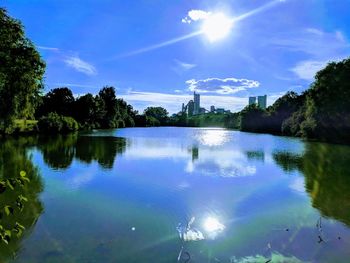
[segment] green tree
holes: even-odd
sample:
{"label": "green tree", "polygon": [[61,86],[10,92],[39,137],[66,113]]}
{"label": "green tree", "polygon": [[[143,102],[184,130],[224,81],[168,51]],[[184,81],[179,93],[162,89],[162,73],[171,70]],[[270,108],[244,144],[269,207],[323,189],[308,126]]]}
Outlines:
{"label": "green tree", "polygon": [[264,127],[264,117],[265,111],[255,105],[250,105],[246,107],[241,111],[241,130],[245,131],[258,132],[262,132]]}
{"label": "green tree", "polygon": [[[43,184],[41,178],[39,169],[33,165],[30,155],[26,152],[26,148],[31,139],[27,138],[14,139],[8,138],[5,140],[0,140],[0,212],[0,237],[0,262],[7,262],[14,258],[15,254],[21,247],[21,242],[24,237],[31,233],[31,229],[36,223],[44,209],[39,197],[40,194],[43,190]],[[5,230],[10,230],[10,232],[5,232]]]}
{"label": "green tree", "polygon": [[301,132],[307,136],[323,140],[341,142],[350,142],[350,59],[347,59],[340,62],[333,62],[329,64],[322,70],[317,73],[314,82],[308,92],[307,99],[307,107],[305,113],[305,120],[301,125]]}
{"label": "green tree", "polygon": [[148,121],[147,121],[150,126],[153,126],[166,125],[168,120],[168,113],[166,109],[161,107],[148,107],[144,110],[144,114],[146,117],[146,121],[148,118]]}
{"label": "green tree", "polygon": [[10,17],[5,9],[0,8],[0,130],[10,133],[14,118],[27,118],[33,116],[37,98],[43,86],[42,82],[45,69],[45,64],[33,44],[25,35],[22,24],[17,20]]}
{"label": "green tree", "polygon": [[105,114],[102,119],[101,122],[102,127],[109,128],[116,127],[117,113],[118,113],[117,108],[117,100],[114,87],[103,87],[99,92],[98,96],[101,101],[100,107],[101,106],[102,106]]}
{"label": "green tree", "polygon": [[46,115],[49,113],[54,112],[61,115],[68,116],[72,115],[73,103],[74,105],[75,99],[72,92],[69,88],[65,87],[61,88],[57,88],[53,89],[45,95],[42,99],[42,103],[39,108],[36,115],[39,117]]}

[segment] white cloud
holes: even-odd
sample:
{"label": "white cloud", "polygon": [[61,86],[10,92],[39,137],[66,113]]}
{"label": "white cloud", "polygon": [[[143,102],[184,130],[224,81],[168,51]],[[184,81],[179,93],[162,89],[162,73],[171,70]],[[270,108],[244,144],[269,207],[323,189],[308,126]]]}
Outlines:
{"label": "white cloud", "polygon": [[97,70],[96,69],[93,65],[88,63],[89,62],[84,61],[77,56],[70,56],[72,57],[67,57],[64,61],[68,66],[74,68],[74,69],[87,75],[95,75],[97,74]]}
{"label": "white cloud", "polygon": [[196,91],[204,93],[228,94],[232,94],[241,91],[245,90],[248,88],[255,88],[259,87],[260,83],[258,81],[245,79],[229,78],[222,79],[218,78],[206,78],[208,79],[198,80],[192,79],[185,82],[188,84],[188,89],[191,91]]}
{"label": "white cloud", "polygon": [[53,84],[49,84],[49,86],[62,87],[73,87],[88,88],[96,88],[96,86],[92,85],[81,84],[67,83],[51,83]]}
{"label": "white cloud", "polygon": [[185,18],[181,19],[182,23],[191,23],[192,21],[196,21],[206,19],[211,13],[212,12],[208,12],[201,10],[190,10]]}
{"label": "white cloud", "polygon": [[176,59],[174,60],[178,66],[185,70],[189,70],[197,66],[196,64],[192,64],[183,62],[179,60]]}
{"label": "white cloud", "polygon": [[39,46],[36,47],[39,49],[44,50],[55,51],[59,51],[59,49],[54,47]]}
{"label": "white cloud", "polygon": [[330,61],[337,61],[348,56],[350,53],[350,44],[341,31],[327,32],[314,28],[307,28],[300,32],[287,32],[286,35],[281,35],[271,40],[273,45],[288,51],[301,53],[307,56],[307,58],[298,62],[295,66],[290,69],[298,78],[309,81],[314,79],[315,73],[326,66]]}
{"label": "white cloud", "polygon": [[194,64],[188,63],[181,61],[177,59],[174,59],[175,64],[172,68],[172,70],[176,72],[176,73],[180,75],[187,71],[188,71],[196,67],[198,65]]}
{"label": "white cloud", "polygon": [[321,58],[326,59],[342,54],[347,51],[350,46],[343,35],[340,31],[332,32],[325,32],[321,30],[313,28],[308,28],[302,31],[294,32],[287,32],[284,34],[274,38],[272,38],[271,43],[276,46],[284,49],[289,51],[305,53],[307,55],[311,56],[320,60]]}
{"label": "white cloud", "polygon": [[301,79],[308,80],[313,80],[316,73],[320,70],[324,68],[330,61],[321,61],[305,60],[307,61],[302,61],[299,63],[293,68],[290,70],[293,72]]}

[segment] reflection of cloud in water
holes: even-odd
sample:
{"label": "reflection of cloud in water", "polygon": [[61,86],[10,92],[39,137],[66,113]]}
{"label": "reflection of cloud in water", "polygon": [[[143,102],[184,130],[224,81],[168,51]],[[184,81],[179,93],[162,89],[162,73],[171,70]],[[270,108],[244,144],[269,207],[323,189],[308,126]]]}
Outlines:
{"label": "reflection of cloud in water", "polygon": [[[205,146],[199,147],[195,147],[191,144],[187,145],[191,142],[180,144],[179,147],[179,142],[170,140],[169,141],[147,140],[148,141],[135,139],[133,142],[131,147],[126,149],[124,157],[130,159],[161,159],[186,160],[184,170],[188,173],[198,172],[204,175],[228,177],[245,176],[254,175],[256,172],[256,167],[247,158],[246,153],[239,150],[235,150],[226,146],[217,147],[214,151],[211,147]],[[213,132],[226,132],[228,131],[214,129]],[[195,152],[195,158],[193,158],[193,152]]]}
{"label": "reflection of cloud in water", "polygon": [[256,174],[256,167],[248,163],[245,157],[241,152],[235,151],[217,151],[213,152],[206,150],[201,150],[201,157],[195,162],[188,162],[184,170],[189,173],[199,172],[205,175],[212,176],[231,177],[244,176],[248,176]]}
{"label": "reflection of cloud in water", "polygon": [[98,171],[98,167],[96,166],[94,167],[90,166],[88,170],[85,169],[76,173],[76,174],[69,179],[68,178],[67,184],[73,189],[77,189],[85,185],[94,179],[94,178]]}
{"label": "reflection of cloud in water", "polygon": [[294,191],[298,193],[300,193],[304,194],[305,192],[305,187],[304,178],[299,176],[297,177],[293,180],[291,182],[289,185],[290,188]]}

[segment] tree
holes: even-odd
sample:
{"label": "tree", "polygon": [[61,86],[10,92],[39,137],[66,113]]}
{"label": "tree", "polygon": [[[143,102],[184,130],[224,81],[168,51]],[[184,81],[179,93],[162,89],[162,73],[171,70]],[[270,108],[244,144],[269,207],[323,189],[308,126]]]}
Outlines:
{"label": "tree", "polygon": [[261,132],[263,131],[264,123],[264,117],[265,111],[253,104],[246,107],[241,111],[241,130],[246,131],[257,132]]}
{"label": "tree", "polygon": [[350,58],[336,63],[335,61],[329,64],[323,69],[316,74],[315,82],[311,86],[307,95],[307,106],[305,114],[305,120],[301,125],[301,131],[309,137],[312,137],[323,140],[341,142],[350,142]]}
{"label": "tree", "polygon": [[116,126],[117,114],[117,101],[114,87],[108,87],[106,86],[100,90],[98,96],[102,103],[103,103],[103,107],[105,114],[102,119],[101,122],[102,127],[111,128]]}
{"label": "tree", "polygon": [[95,125],[95,123],[98,119],[102,117],[99,113],[99,107],[98,102],[92,94],[88,93],[88,94],[82,96],[78,98],[77,99],[74,104],[74,108],[73,115],[75,119],[79,122],[83,124]]}
{"label": "tree", "polygon": [[144,111],[144,115],[146,116],[146,120],[149,119],[149,123],[151,127],[152,126],[166,125],[168,118],[168,113],[166,109],[161,107],[147,107]]}
{"label": "tree", "polygon": [[44,96],[41,104],[36,115],[40,117],[49,113],[54,112],[61,115],[68,116],[72,115],[72,110],[75,99],[72,92],[69,88],[65,87],[61,87],[63,88],[57,88],[53,89]]}
{"label": "tree", "polygon": [[[0,97],[0,129],[4,131],[6,127],[11,127],[13,123],[14,118],[27,118],[33,116],[37,98],[43,86],[42,82],[45,69],[45,64],[33,44],[25,35],[22,24],[17,20],[10,17],[5,9],[0,8]],[[10,132],[9,128],[6,132]]]}

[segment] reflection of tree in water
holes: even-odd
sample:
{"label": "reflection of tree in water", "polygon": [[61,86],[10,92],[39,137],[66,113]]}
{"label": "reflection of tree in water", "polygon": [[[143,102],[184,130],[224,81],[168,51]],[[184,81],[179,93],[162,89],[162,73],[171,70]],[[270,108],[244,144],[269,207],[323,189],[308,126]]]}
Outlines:
{"label": "reflection of tree in water", "polygon": [[44,137],[39,139],[38,146],[42,153],[45,163],[51,167],[57,169],[64,169],[70,166],[74,158],[87,163],[91,163],[93,161],[97,161],[103,168],[112,169],[116,155],[124,152],[126,147],[126,140],[123,138],[110,137],[94,136],[86,136],[70,135],[68,136]]}
{"label": "reflection of tree in water", "polygon": [[80,160],[85,162],[90,163],[95,160],[104,168],[109,168],[109,169],[113,168],[114,161],[117,154],[121,154],[125,151],[126,145],[126,140],[123,138],[110,137],[90,136],[82,136],[78,138],[76,145],[76,158]]}
{"label": "reflection of tree in water", "polygon": [[312,205],[319,210],[324,216],[334,218],[345,223],[350,226],[350,147],[346,146],[317,143],[310,143],[306,145],[306,150],[303,156],[289,155],[278,153],[274,154],[274,158],[277,164],[288,170],[293,169],[297,169],[303,173],[305,177],[305,181],[306,189],[312,200]]}
{"label": "reflection of tree in water", "polygon": [[17,222],[25,227],[24,234],[17,237],[15,232],[11,232],[11,238],[8,245],[1,241],[0,246],[0,262],[5,262],[16,255],[15,254],[20,248],[21,241],[26,234],[29,233],[43,211],[43,206],[38,197],[43,188],[43,184],[38,170],[34,165],[26,153],[25,146],[31,143],[30,139],[22,138],[17,140],[9,139],[5,141],[0,140],[0,179],[5,180],[17,178],[22,170],[26,172],[26,176],[30,179],[30,182],[26,182],[23,187],[19,185],[15,185],[13,190],[8,187],[0,195],[0,206],[1,210],[5,205],[13,204],[20,195],[21,195],[27,198],[27,202],[24,202],[24,206],[22,210],[14,206],[13,214],[6,215],[6,213],[2,213],[2,217],[0,219],[0,224],[6,229],[13,229]]}
{"label": "reflection of tree in water", "polygon": [[265,155],[263,151],[248,151],[247,150],[246,155],[249,161],[250,160],[255,160],[264,162],[265,160]]}
{"label": "reflection of tree in water", "polygon": [[38,137],[38,146],[41,151],[43,155],[43,158],[46,164],[53,168],[58,169],[62,169],[66,168],[70,166],[73,160],[75,150],[74,148],[77,138],[77,134],[69,134],[71,135],[43,136]]}

